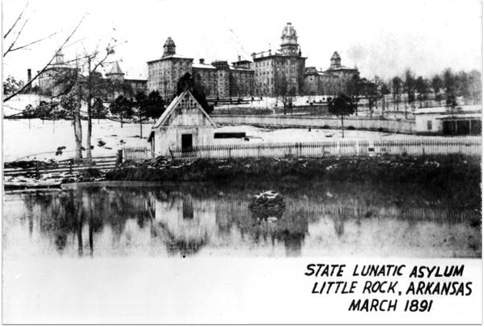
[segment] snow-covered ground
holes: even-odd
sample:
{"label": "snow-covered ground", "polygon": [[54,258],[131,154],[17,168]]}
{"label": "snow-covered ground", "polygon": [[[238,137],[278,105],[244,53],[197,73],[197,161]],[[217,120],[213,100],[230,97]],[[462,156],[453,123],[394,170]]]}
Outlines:
{"label": "snow-covered ground", "polygon": [[[73,157],[75,148],[74,133],[73,127],[71,121],[60,120],[58,121],[42,121],[38,119],[24,119],[20,120],[3,120],[3,160],[6,162],[17,160],[42,159],[47,159],[54,158],[60,160],[67,159]],[[115,155],[117,150],[124,146],[146,146],[147,142],[146,138],[150,132],[151,124],[143,124],[143,135],[144,139],[139,139],[140,131],[139,124],[124,124],[123,128],[120,127],[120,123],[108,120],[93,120],[93,129],[92,144],[94,147],[93,152],[93,156],[102,156]],[[83,140],[83,146],[86,147],[87,122],[83,120],[82,124]],[[62,146],[66,147],[62,154],[57,156],[55,155],[57,148]],[[101,140],[106,143],[101,147],[97,142]]]}
{"label": "snow-covered ground", "polygon": [[[43,159],[51,159],[64,160],[72,157],[75,149],[74,134],[72,125],[70,121],[42,121],[38,119],[24,120],[3,120],[3,159],[5,163],[16,160]],[[228,126],[219,128],[214,132],[245,132],[249,140],[237,139],[214,139],[214,144],[227,144],[264,142],[265,143],[308,142],[330,140],[342,137],[341,130],[305,129],[267,129],[250,126]],[[125,146],[131,147],[148,146],[147,140],[152,124],[143,124],[143,138],[139,138],[140,132],[139,124],[126,124],[121,128],[120,123],[108,120],[93,120],[93,135],[92,139],[93,151],[93,156],[102,156],[115,155],[117,150]],[[345,130],[345,139],[368,139],[372,140],[383,138],[412,138],[417,136],[365,131]],[[86,147],[87,122],[83,120],[83,131],[84,147]],[[57,147],[67,147],[60,155],[55,155]]]}

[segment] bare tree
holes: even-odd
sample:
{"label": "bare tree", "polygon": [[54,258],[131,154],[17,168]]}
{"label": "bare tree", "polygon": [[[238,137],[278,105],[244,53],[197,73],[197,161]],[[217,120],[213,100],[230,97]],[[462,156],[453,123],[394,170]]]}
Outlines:
{"label": "bare tree", "polygon": [[[47,70],[55,58],[58,52],[62,50],[66,44],[70,41],[72,37],[76,32],[79,28],[83,21],[85,16],[84,15],[72,31],[67,37],[58,49],[56,50],[51,58],[38,73],[20,88],[8,96],[3,99],[4,103],[21,93],[29,87],[30,87],[33,82],[42,74]],[[8,35],[9,31],[8,31],[6,35]]]}
{"label": "bare tree", "polygon": [[399,77],[397,76],[392,79],[392,89],[394,106],[396,103],[396,109],[398,112],[399,108],[400,96],[402,88],[402,83],[403,85],[402,79]]}
{"label": "bare tree", "polygon": [[87,116],[88,120],[87,131],[87,159],[92,160],[91,142],[92,134],[92,109],[95,89],[99,90],[99,84],[101,83],[96,83],[96,77],[100,77],[97,73],[97,69],[105,64],[109,56],[114,55],[114,45],[108,44],[105,49],[105,51],[101,53],[96,49],[92,54],[86,54],[87,66],[87,100]]}
{"label": "bare tree", "polygon": [[441,102],[442,98],[440,92],[440,91],[443,86],[443,81],[441,77],[437,74],[433,76],[431,80],[431,86],[434,92],[434,100],[439,102],[439,107],[441,104]]}

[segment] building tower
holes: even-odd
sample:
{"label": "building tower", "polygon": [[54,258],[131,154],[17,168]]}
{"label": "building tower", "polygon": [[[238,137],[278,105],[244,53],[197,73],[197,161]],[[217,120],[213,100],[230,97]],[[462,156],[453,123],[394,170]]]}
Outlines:
{"label": "building tower", "polygon": [[56,54],[55,57],[55,64],[59,65],[64,64],[64,55],[60,49]]}
{"label": "building tower", "polygon": [[124,79],[124,73],[121,69],[119,65],[118,61],[115,61],[111,69],[107,74],[106,72],[106,77],[107,77],[112,80],[121,81],[121,83]]}
{"label": "building tower", "polygon": [[168,56],[176,54],[176,46],[174,42],[171,38],[172,37],[168,37],[163,47],[164,49],[163,55],[162,58],[164,58]]}
{"label": "building tower", "polygon": [[282,40],[281,45],[281,50],[283,55],[298,55],[298,52],[299,46],[297,42],[297,36],[296,31],[290,22],[288,22],[286,26],[284,28],[282,32],[281,39]]}
{"label": "building tower", "polygon": [[337,51],[336,50],[331,58],[331,62],[330,69],[336,69],[341,67],[341,59]]}

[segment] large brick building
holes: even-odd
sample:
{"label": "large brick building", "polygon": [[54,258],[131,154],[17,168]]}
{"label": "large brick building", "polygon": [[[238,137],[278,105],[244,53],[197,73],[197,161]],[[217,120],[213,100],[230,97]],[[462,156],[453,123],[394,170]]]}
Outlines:
{"label": "large brick building", "polygon": [[44,95],[57,96],[61,95],[68,91],[72,82],[78,77],[79,69],[65,62],[64,55],[60,49],[55,55],[54,61],[41,72],[38,78],[39,92]]}
{"label": "large brick building", "polygon": [[187,73],[192,74],[192,65],[193,59],[176,54],[176,46],[171,37],[168,37],[163,47],[164,49],[161,59],[152,60],[148,62],[148,91],[156,90],[160,92],[161,96],[166,99],[170,99],[175,95],[178,81],[181,77]]}
{"label": "large brick building", "polygon": [[251,62],[242,60],[235,62],[231,65],[226,61],[215,61],[210,64],[205,63],[204,59],[199,59],[199,62],[194,62],[193,58],[186,57],[176,54],[176,47],[174,42],[169,36],[164,45],[164,52],[162,58],[148,62],[148,91],[158,90],[162,96],[167,99],[171,99],[175,95],[178,81],[182,76],[188,73],[193,77],[196,85],[201,88],[207,97],[214,98],[241,97],[253,95],[253,81],[254,71],[250,66]]}
{"label": "large brick building", "polygon": [[148,62],[148,91],[158,90],[164,98],[171,99],[175,94],[178,80],[187,72],[192,75],[197,86],[203,90],[207,97],[214,98],[265,96],[275,96],[287,94],[300,95],[335,94],[346,91],[346,85],[353,75],[359,75],[357,68],[349,68],[341,65],[341,59],[337,51],[332,55],[330,67],[325,71],[319,71],[312,67],[305,67],[306,59],[302,54],[296,30],[290,22],[282,29],[280,49],[252,53],[252,61],[242,60],[239,55],[238,61],[229,64],[228,61],[218,60],[208,64],[201,58],[198,63],[194,63],[194,59],[176,54],[175,42],[169,37],[166,41],[162,58]]}
{"label": "large brick building", "polygon": [[[39,93],[44,95],[57,96],[66,94],[76,82],[84,86],[87,82],[87,72],[83,75],[80,68],[76,67],[71,63],[65,62],[63,53],[59,50],[55,56],[54,62],[47,67],[39,76]],[[117,60],[103,78],[101,72],[94,72],[96,94],[101,95],[101,98],[106,101],[111,101],[120,95],[130,98],[134,97],[136,93],[141,92],[145,93],[147,88],[147,80],[141,79],[125,78],[125,74],[121,69]]]}
{"label": "large brick building", "polygon": [[341,59],[338,53],[335,51],[330,60],[330,67],[324,71],[319,71],[314,67],[306,67],[305,72],[304,85],[305,93],[309,95],[335,95],[341,92],[346,93],[348,83],[353,77],[355,75],[359,76],[359,71],[355,68],[349,68],[341,65]]}
{"label": "large brick building", "polygon": [[282,32],[281,39],[281,49],[273,53],[271,49],[266,52],[252,53],[253,62],[253,66],[255,73],[255,95],[264,96],[275,96],[281,93],[281,89],[280,85],[284,85],[284,90],[294,90],[296,95],[304,93],[304,80],[305,60],[308,58],[302,57],[300,47],[297,41],[297,34],[295,29],[291,23],[287,23]]}

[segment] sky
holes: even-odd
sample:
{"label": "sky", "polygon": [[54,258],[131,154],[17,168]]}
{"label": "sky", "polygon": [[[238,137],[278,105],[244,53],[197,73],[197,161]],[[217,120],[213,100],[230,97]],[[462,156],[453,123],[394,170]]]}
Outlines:
{"label": "sky", "polygon": [[[66,60],[97,48],[102,49],[110,42],[116,42],[115,54],[110,60],[119,60],[121,67],[130,78],[147,78],[147,61],[161,58],[164,41],[170,36],[175,41],[177,53],[198,60],[203,57],[207,63],[217,59],[236,61],[239,55],[248,60],[251,53],[279,49],[281,32],[288,21],[296,28],[303,56],[307,57],[306,66],[328,69],[333,51],[339,51],[344,66],[357,67],[363,77],[372,78],[376,75],[384,79],[402,74],[407,67],[418,75],[429,76],[451,66],[453,70],[482,70],[482,2],[475,0],[337,0],[131,0],[30,0],[24,14],[27,23],[17,42],[19,46],[57,32],[54,36],[27,49],[8,53],[3,59],[3,77],[10,75],[25,80],[27,69],[40,70],[84,16],[83,22],[64,51]],[[28,2],[16,0],[2,0],[3,36]],[[9,46],[17,34],[11,33],[3,42],[3,51]]]}

